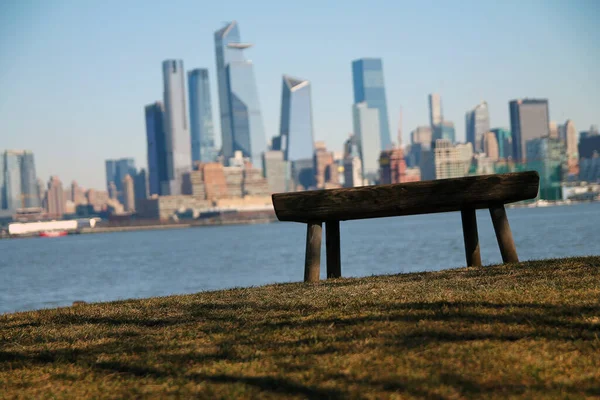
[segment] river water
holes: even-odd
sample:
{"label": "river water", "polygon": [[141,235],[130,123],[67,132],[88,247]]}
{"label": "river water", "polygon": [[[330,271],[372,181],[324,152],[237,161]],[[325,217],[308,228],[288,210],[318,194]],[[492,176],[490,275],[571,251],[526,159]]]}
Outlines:
{"label": "river water", "polygon": [[[303,280],[306,227],[302,223],[273,223],[260,225],[220,226],[183,229],[77,235],[55,238],[40,238],[0,240],[0,313],[71,305],[73,301],[94,302],[189,293],[209,290]],[[341,222],[342,275],[346,277],[446,269],[465,266],[460,213],[446,213],[404,217]],[[520,260],[575,256],[600,255],[600,202],[569,206],[507,209],[508,215]],[[488,212],[480,209],[477,214],[483,264],[501,263],[501,259]],[[325,257],[323,252],[321,274],[325,276]]]}

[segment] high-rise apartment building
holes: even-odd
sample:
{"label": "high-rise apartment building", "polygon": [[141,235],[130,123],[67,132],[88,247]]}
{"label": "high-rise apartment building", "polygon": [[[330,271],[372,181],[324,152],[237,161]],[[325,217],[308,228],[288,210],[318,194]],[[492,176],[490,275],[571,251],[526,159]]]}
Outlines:
{"label": "high-rise apartment building", "polygon": [[161,182],[167,181],[166,148],[163,119],[164,113],[164,109],[161,102],[157,102],[145,106],[145,117],[147,148],[148,176],[148,187],[150,195],[161,194]]}
{"label": "high-rise apartment building", "polygon": [[188,72],[189,103],[190,117],[191,145],[192,157],[192,162],[211,162],[215,161],[217,154],[215,143],[210,92],[209,78],[207,69],[195,69]]}
{"label": "high-rise apartment building", "polygon": [[559,127],[556,121],[550,121],[549,124],[549,137],[554,139],[558,139],[559,137]]}
{"label": "high-rise apartment building", "polygon": [[125,211],[130,212],[135,211],[135,199],[134,182],[132,177],[128,173],[124,178],[122,182],[123,192],[123,199],[124,199],[123,203]]}
{"label": "high-rise apartment building", "polygon": [[432,128],[437,125],[441,124],[443,120],[443,115],[442,108],[441,97],[438,93],[433,93],[428,95],[429,109],[429,115],[430,127]]}
{"label": "high-rise apartment building", "polygon": [[214,33],[215,40],[218,88],[222,137],[222,150],[225,161],[233,158],[235,151],[242,151],[243,155],[250,158],[254,166],[260,168],[262,154],[266,149],[266,141],[252,61],[245,58],[244,50],[250,48],[251,44],[241,42],[238,23],[234,20]]}
{"label": "high-rise apartment building", "polygon": [[472,145],[470,143],[453,145],[448,139],[437,139],[435,145],[434,155],[435,173],[435,179],[441,179],[462,177],[467,175],[471,166],[473,155]]}
{"label": "high-rise apartment building", "polygon": [[549,136],[549,118],[548,101],[545,99],[520,99],[510,101],[509,105],[512,137],[513,153],[513,158],[515,161],[522,162],[526,161],[526,142],[530,140]]}
{"label": "high-rise apartment building", "polygon": [[48,183],[48,188],[46,194],[46,199],[45,203],[48,214],[55,217],[61,217],[65,212],[66,199],[65,199],[63,187],[62,183],[58,177],[52,175]]}
{"label": "high-rise apartment building", "polygon": [[39,207],[41,204],[39,199],[33,152],[27,151],[23,151],[7,150],[0,154],[0,209],[14,210],[18,208],[22,208]]}
{"label": "high-rise apartment building", "polygon": [[376,108],[370,108],[366,102],[353,104],[353,120],[354,130],[358,143],[358,147],[363,171],[362,175],[365,180],[368,176],[372,179],[377,176],[379,167],[378,159],[381,150],[381,146],[379,140],[380,126],[379,121],[380,111]]}
{"label": "high-rise apartment building", "polygon": [[285,161],[294,161],[312,158],[314,151],[314,141],[311,98],[311,86],[309,81],[285,75],[283,77],[281,104],[281,112],[279,146],[284,153]]}
{"label": "high-rise apartment building", "polygon": [[180,195],[182,174],[190,171],[192,167],[191,141],[187,117],[185,86],[185,74],[182,60],[165,60],[162,64],[164,91],[164,109],[163,122],[165,138],[167,181],[161,182],[161,194]]}
{"label": "high-rise apartment building", "polygon": [[320,188],[325,188],[325,184],[328,180],[326,175],[329,170],[329,167],[334,164],[334,157],[332,152],[327,151],[324,141],[315,143],[314,160],[314,166],[316,187],[322,189]]}
{"label": "high-rise apartment building", "polygon": [[475,152],[483,151],[483,136],[490,131],[490,123],[488,107],[486,101],[482,102],[466,113],[465,117],[466,137],[467,142],[471,143]]}
{"label": "high-rise apartment building", "polygon": [[[376,109],[378,114],[379,134],[377,140],[379,147],[374,158],[376,161],[381,150],[391,149],[392,145],[390,135],[389,122],[385,90],[383,71],[382,60],[378,58],[364,58],[353,61],[352,68],[354,99],[354,104],[363,104],[370,109]],[[364,137],[363,140],[375,140],[375,138]]]}

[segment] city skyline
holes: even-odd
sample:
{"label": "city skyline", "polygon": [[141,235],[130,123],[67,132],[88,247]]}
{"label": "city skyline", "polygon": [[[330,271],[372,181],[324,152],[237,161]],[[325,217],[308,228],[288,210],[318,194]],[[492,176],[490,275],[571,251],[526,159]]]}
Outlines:
{"label": "city skyline", "polygon": [[[102,47],[105,60],[132,47],[131,62],[115,64],[118,70],[107,68],[99,84],[79,77],[80,72],[107,66],[88,52],[78,50],[73,64],[50,80],[42,82],[24,62],[56,49],[44,62],[49,77],[64,50],[89,37],[64,37],[62,28],[51,28],[40,22],[34,31],[46,37],[43,48],[27,34],[17,48],[9,42],[1,42],[17,56],[10,64],[0,61],[1,81],[6,90],[0,97],[0,130],[3,134],[0,147],[6,149],[31,149],[36,155],[38,177],[57,175],[67,182],[76,180],[86,187],[103,188],[103,160],[113,157],[133,157],[139,166],[146,166],[145,129],[141,106],[160,98],[160,82],[156,64],[170,57],[182,59],[188,68],[207,68],[211,77],[211,97],[215,100],[216,90],[213,33],[222,20],[236,19],[244,25],[244,36],[258,45],[248,53],[257,64],[256,79],[265,127],[265,139],[278,133],[281,72],[296,74],[312,82],[315,129],[315,140],[324,140],[329,148],[339,149],[352,128],[351,112],[352,82],[347,64],[360,57],[381,57],[386,65],[385,77],[389,111],[393,116],[402,104],[404,119],[404,143],[408,142],[407,133],[428,122],[427,97],[428,93],[439,93],[443,100],[444,119],[454,122],[458,141],[464,141],[463,115],[476,103],[484,99],[489,104],[491,127],[510,127],[507,101],[517,98],[548,98],[550,105],[550,119],[559,123],[571,118],[580,131],[597,122],[598,100],[594,93],[595,81],[589,73],[600,52],[590,50],[591,45],[597,46],[596,31],[580,39],[583,22],[570,32],[557,22],[567,14],[581,22],[593,15],[596,3],[575,5],[524,4],[520,17],[510,13],[511,5],[475,7],[469,14],[487,15],[493,7],[496,18],[511,17],[518,33],[478,31],[477,39],[485,43],[490,34],[496,39],[482,50],[490,60],[506,58],[508,54],[519,58],[519,65],[514,67],[507,61],[488,64],[485,74],[472,72],[479,67],[468,48],[471,34],[458,26],[445,33],[436,56],[443,68],[414,62],[424,55],[419,47],[432,41],[437,30],[404,45],[401,52],[390,44],[394,37],[408,33],[426,19],[437,20],[447,13],[458,19],[457,11],[441,6],[427,15],[419,5],[402,10],[416,19],[382,40],[380,22],[364,37],[353,36],[346,25],[356,20],[365,9],[342,10],[340,32],[325,26],[326,17],[309,16],[316,27],[307,39],[304,25],[293,20],[277,26],[277,15],[285,15],[285,7],[276,7],[257,21],[253,17],[260,14],[243,7],[236,16],[225,9],[207,13],[201,21],[184,18],[169,36],[178,39],[163,40],[137,52],[133,30],[117,31],[122,46],[100,38],[91,40],[92,48]],[[46,14],[28,14],[17,6],[4,14],[25,22],[53,15],[58,19],[51,26],[65,25],[74,29],[86,15],[98,12],[106,20],[109,11],[100,6],[61,8],[58,1],[52,9],[42,5],[38,11]],[[525,26],[534,12],[548,18],[535,26],[549,31],[543,40],[533,35],[537,29]],[[326,33],[332,42],[347,37],[352,47],[333,48],[315,39]],[[564,55],[550,66],[535,53],[549,51]],[[20,29],[12,21],[0,29],[15,32],[31,28],[26,22]],[[194,31],[199,43],[186,40],[181,31]],[[85,32],[107,32],[102,26],[89,26]],[[38,110],[37,118],[25,118],[23,111]],[[31,97],[27,82],[33,78],[36,96]],[[273,34],[284,27],[290,27],[281,38]],[[523,45],[513,46],[511,38],[523,38]],[[390,120],[390,133],[396,131],[396,120]],[[220,138],[220,127],[215,123],[215,137]],[[388,2],[388,10],[403,8]],[[219,115],[217,106],[213,100],[213,116]],[[148,23],[158,16],[150,12]],[[577,64],[560,61],[574,58]],[[173,19],[172,10],[163,11]],[[127,4],[137,12],[148,13]],[[63,105],[60,109],[54,108],[54,103]],[[302,54],[312,54],[308,61]]]}

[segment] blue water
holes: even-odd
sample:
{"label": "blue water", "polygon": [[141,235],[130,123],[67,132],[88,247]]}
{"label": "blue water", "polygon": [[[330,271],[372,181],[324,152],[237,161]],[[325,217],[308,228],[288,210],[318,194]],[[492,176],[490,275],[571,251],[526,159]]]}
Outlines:
{"label": "blue water", "polygon": [[[260,225],[225,226],[167,230],[78,235],[64,237],[0,240],[0,313],[71,305],[73,301],[81,300],[89,302],[179,294],[234,287],[244,287],[279,282],[301,281],[303,277],[306,226],[298,223],[273,223]],[[405,217],[341,222],[342,273],[344,277],[446,269],[465,266],[460,216],[459,212]],[[507,209],[520,260],[573,256],[600,255],[600,202],[560,207]],[[482,259],[484,264],[500,263],[501,259],[488,211],[482,210],[477,213]],[[323,252],[321,275],[325,275],[325,256]]]}

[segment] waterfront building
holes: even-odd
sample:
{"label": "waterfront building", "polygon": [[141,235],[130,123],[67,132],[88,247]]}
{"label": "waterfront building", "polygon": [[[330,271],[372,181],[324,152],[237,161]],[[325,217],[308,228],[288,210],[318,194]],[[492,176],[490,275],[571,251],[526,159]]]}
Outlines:
{"label": "waterfront building", "polygon": [[565,144],[557,138],[544,137],[528,140],[526,143],[526,151],[527,169],[537,171],[540,176],[539,198],[546,200],[557,200],[562,199],[561,187],[561,183],[567,162],[566,155]]}
{"label": "waterfront building", "polygon": [[526,162],[526,142],[530,140],[549,136],[549,118],[548,101],[545,99],[520,99],[510,101],[509,105],[512,137],[513,150],[512,154],[515,161],[522,162]]}
{"label": "waterfront building", "polygon": [[280,135],[276,143],[277,147],[284,152],[285,161],[293,161],[311,158],[314,152],[314,140],[311,97],[311,86],[309,81],[284,75],[282,86],[280,130]]}
{"label": "waterfront building", "polygon": [[39,200],[36,173],[33,153],[25,150],[6,150],[0,154],[0,209],[13,210],[20,208],[28,208],[39,207],[41,204]]}
{"label": "waterfront building", "polygon": [[238,23],[234,20],[214,33],[216,53],[217,74],[222,140],[222,151],[224,159],[228,160],[234,156],[235,151],[242,151],[244,157],[249,157],[255,167],[260,167],[262,154],[266,149],[266,141],[252,61],[245,58],[244,51],[253,45],[241,42]]}
{"label": "waterfront building", "polygon": [[[382,60],[378,58],[362,58],[352,62],[353,92],[354,90],[354,104],[363,108],[376,110],[377,119],[378,123],[376,136],[364,136],[362,146],[366,148],[375,148],[375,154],[367,156],[368,160],[375,160],[375,164],[380,151],[388,149],[392,146],[391,142],[385,89],[383,71]],[[363,159],[363,168],[370,168],[372,163]]]}
{"label": "waterfront building", "polygon": [[208,70],[203,68],[188,71],[189,107],[191,140],[192,162],[212,162],[216,160],[217,153],[214,134]]}
{"label": "waterfront building", "polygon": [[157,195],[161,194],[161,182],[167,181],[166,150],[164,127],[163,116],[164,118],[164,109],[161,102],[157,102],[145,106],[145,117],[147,148],[148,174],[148,187],[150,195]]}
{"label": "waterfront building", "polygon": [[489,112],[487,102],[483,101],[465,114],[466,138],[467,142],[471,143],[475,152],[483,151],[483,136],[490,131],[490,125]]}
{"label": "waterfront building", "polygon": [[182,60],[165,60],[162,64],[163,82],[164,88],[163,97],[164,106],[163,123],[165,139],[166,161],[166,181],[161,182],[161,193],[174,195],[181,194],[181,177],[183,173],[188,172],[192,169],[191,138],[188,127],[185,87],[185,74]]}

